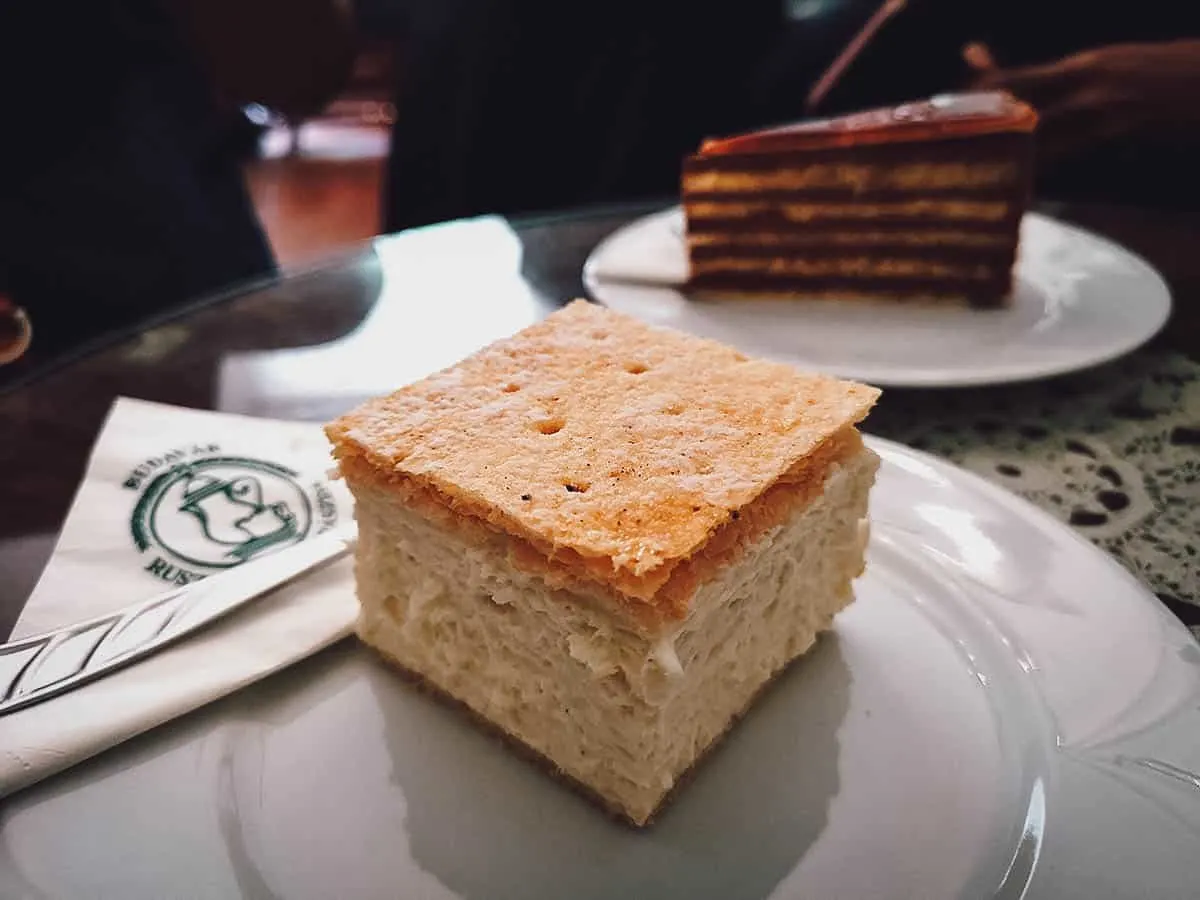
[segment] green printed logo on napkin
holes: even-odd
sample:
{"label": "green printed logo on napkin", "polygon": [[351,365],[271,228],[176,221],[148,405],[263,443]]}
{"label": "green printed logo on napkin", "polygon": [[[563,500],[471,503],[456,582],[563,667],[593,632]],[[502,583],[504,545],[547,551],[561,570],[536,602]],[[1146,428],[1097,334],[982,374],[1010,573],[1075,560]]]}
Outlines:
{"label": "green printed logo on napkin", "polygon": [[129,522],[133,541],[145,560],[145,571],[171,584],[187,584],[270,551],[302,541],[315,526],[318,534],[337,524],[337,505],[327,485],[317,480],[305,486],[299,472],[275,462],[240,456],[220,455],[220,447],[214,444],[174,450],[147,460],[131,471],[122,486],[140,492]]}

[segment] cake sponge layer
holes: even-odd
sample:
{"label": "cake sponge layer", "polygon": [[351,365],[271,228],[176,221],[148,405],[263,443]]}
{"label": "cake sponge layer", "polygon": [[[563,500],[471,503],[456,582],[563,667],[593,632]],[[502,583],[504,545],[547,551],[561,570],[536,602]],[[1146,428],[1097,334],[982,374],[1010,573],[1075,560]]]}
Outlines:
{"label": "cake sponge layer", "polygon": [[685,618],[668,628],[649,630],[620,608],[593,597],[550,587],[540,577],[512,568],[503,535],[481,544],[418,515],[373,482],[348,479],[356,498],[360,535],[356,568],[360,603],[359,636],[386,659],[459,702],[637,826],[647,823],[675,784],[750,705],[757,694],[830,625],[835,614],[852,600],[852,580],[862,572],[868,495],[879,459],[862,445],[829,467],[821,493],[747,548],[738,561],[698,588]]}

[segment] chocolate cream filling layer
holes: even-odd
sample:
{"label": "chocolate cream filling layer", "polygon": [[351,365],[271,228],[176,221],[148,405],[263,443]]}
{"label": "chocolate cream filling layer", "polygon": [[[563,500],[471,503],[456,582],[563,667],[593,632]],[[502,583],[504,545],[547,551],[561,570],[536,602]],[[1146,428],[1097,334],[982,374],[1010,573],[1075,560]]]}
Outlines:
{"label": "chocolate cream filling layer", "polygon": [[773,231],[763,231],[691,232],[687,237],[690,249],[695,257],[720,254],[730,247],[737,247],[746,252],[778,253],[782,250],[804,250],[808,252],[841,252],[840,248],[869,247],[880,252],[899,251],[909,252],[926,247],[966,247],[1011,252],[1011,236],[1007,233],[977,233],[956,229],[912,231],[900,228],[871,229],[788,233]]}
{"label": "chocolate cream filling layer", "polygon": [[977,163],[948,162],[944,163],[916,162],[883,167],[864,164],[819,163],[795,167],[790,165],[759,171],[710,169],[685,173],[682,184],[685,194],[738,194],[822,190],[833,193],[896,192],[949,192],[972,193],[989,190],[999,192],[1017,182],[1021,173],[1019,164],[1011,159]]}
{"label": "chocolate cream filling layer", "polygon": [[[1010,245],[975,246],[953,243],[906,244],[899,242],[884,244],[806,245],[760,245],[724,243],[693,244],[691,248],[694,272],[723,261],[736,262],[741,268],[753,265],[780,270],[785,266],[819,274],[833,261],[857,269],[874,264],[894,264],[896,270],[932,263],[944,263],[949,265],[1000,266],[1012,263],[1012,249]],[[795,254],[786,253],[786,249],[795,249]]]}
{"label": "chocolate cream filling layer", "polygon": [[852,202],[832,202],[810,199],[798,193],[787,199],[765,200],[710,201],[688,198],[686,202],[689,221],[701,222],[705,219],[747,219],[772,215],[783,223],[835,222],[845,220],[889,220],[914,224],[971,221],[992,224],[1003,223],[1012,215],[1013,203],[1004,200],[948,199],[915,198],[883,201],[873,200],[856,200]]}
{"label": "chocolate cream filling layer", "polygon": [[731,297],[792,299],[798,297],[808,297],[841,300],[861,298],[955,300],[978,306],[989,306],[1010,289],[1011,276],[1008,272],[983,281],[969,279],[872,277],[771,275],[755,272],[717,272],[695,276],[689,284],[689,291],[727,295]]}

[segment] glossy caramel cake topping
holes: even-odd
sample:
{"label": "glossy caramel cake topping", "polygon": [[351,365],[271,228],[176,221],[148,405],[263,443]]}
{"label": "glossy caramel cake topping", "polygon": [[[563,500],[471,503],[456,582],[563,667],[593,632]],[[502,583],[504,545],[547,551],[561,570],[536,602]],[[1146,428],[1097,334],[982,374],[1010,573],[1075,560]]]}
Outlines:
{"label": "glossy caramel cake topping", "polygon": [[865,111],[840,117],[796,123],[737,136],[704,140],[699,151],[701,156],[896,142],[916,142],[1008,132],[1031,132],[1036,128],[1037,114],[1031,107],[1003,91],[940,95],[924,101]]}

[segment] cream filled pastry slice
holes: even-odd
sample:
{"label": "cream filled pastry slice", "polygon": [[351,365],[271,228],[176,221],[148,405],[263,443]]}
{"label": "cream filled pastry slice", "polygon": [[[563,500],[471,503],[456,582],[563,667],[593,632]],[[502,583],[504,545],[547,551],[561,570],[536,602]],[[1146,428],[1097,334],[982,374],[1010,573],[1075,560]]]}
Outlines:
{"label": "cream filled pastry slice", "polygon": [[413,385],[365,404],[326,427],[341,471],[355,497],[360,535],[356,569],[360,638],[396,668],[461,705],[633,825],[647,824],[680,779],[726,732],[765,686],[808,648],[852,597],[852,582],[863,570],[868,495],[879,462],[855,429],[878,397],[876,389],[749,358],[726,346],[649,326],[578,300],[541,322]]}

